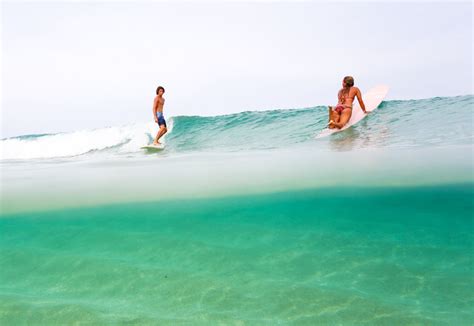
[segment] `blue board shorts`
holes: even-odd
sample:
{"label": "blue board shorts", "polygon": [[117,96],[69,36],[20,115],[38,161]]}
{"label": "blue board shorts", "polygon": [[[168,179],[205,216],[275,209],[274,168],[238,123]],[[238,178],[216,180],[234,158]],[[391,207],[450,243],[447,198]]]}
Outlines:
{"label": "blue board shorts", "polygon": [[164,127],[168,127],[166,126],[166,122],[162,113],[162,112],[157,111],[156,115],[157,115],[158,124],[159,126],[164,125]]}

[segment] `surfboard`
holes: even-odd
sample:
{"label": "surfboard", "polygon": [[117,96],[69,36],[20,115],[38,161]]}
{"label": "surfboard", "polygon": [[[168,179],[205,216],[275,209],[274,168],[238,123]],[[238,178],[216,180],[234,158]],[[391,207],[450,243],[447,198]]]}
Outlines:
{"label": "surfboard", "polygon": [[141,147],[141,148],[146,150],[149,151],[154,151],[152,152],[160,151],[164,150],[165,146],[162,144],[160,145],[149,145]]}
{"label": "surfboard", "polygon": [[354,101],[352,115],[348,122],[343,128],[339,129],[331,129],[327,128],[323,130],[315,137],[316,139],[328,136],[335,133],[342,131],[356,124],[363,119],[369,114],[377,109],[381,103],[388,93],[389,87],[385,85],[380,85],[370,89],[367,93],[362,94],[362,98],[366,107],[368,114],[364,114],[356,98]]}

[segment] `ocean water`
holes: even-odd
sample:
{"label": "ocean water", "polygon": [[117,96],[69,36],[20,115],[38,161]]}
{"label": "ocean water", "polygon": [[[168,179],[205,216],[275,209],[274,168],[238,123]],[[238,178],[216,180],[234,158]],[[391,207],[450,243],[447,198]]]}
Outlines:
{"label": "ocean water", "polygon": [[325,107],[240,113],[213,117],[170,117],[171,130],[165,138],[166,150],[147,154],[139,147],[150,142],[157,129],[151,122],[65,133],[21,136],[1,140],[0,295],[0,325],[119,324],[144,325],[162,324],[313,325],[473,325],[474,321],[474,201],[473,132],[474,95],[455,97],[383,102],[380,108],[357,125],[341,133],[322,139],[314,139],[327,120]]}

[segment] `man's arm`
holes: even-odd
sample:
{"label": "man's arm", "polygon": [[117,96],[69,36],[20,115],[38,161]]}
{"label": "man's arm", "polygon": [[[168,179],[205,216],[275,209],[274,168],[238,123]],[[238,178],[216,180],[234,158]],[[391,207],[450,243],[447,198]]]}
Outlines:
{"label": "man's arm", "polygon": [[356,95],[361,108],[365,114],[366,112],[367,114],[366,108],[365,110],[365,105],[362,99],[362,96],[360,90],[361,89],[357,89],[357,91]]}
{"label": "man's arm", "polygon": [[158,104],[158,96],[156,96],[154,100],[153,107],[153,116],[156,123],[158,120],[156,115]]}

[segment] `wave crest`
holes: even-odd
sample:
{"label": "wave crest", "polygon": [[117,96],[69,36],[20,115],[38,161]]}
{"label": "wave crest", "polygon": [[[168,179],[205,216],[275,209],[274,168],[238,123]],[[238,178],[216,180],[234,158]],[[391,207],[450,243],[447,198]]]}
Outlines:
{"label": "wave crest", "polygon": [[[323,106],[309,108],[286,110],[250,111],[219,116],[180,116],[169,119],[169,131],[164,140],[169,151],[179,152],[186,151],[226,151],[261,150],[292,146],[303,143],[313,143],[317,146],[341,144],[344,150],[370,146],[383,147],[417,147],[468,144],[473,144],[472,117],[474,109],[474,95],[403,101],[385,101],[378,110],[355,126],[325,139],[314,141],[314,136],[327,125],[327,107]],[[0,156],[3,160],[66,157],[96,153],[125,153],[140,152],[140,147],[151,142],[157,131],[157,125],[151,122],[112,127],[55,134],[29,135],[0,140]]]}

